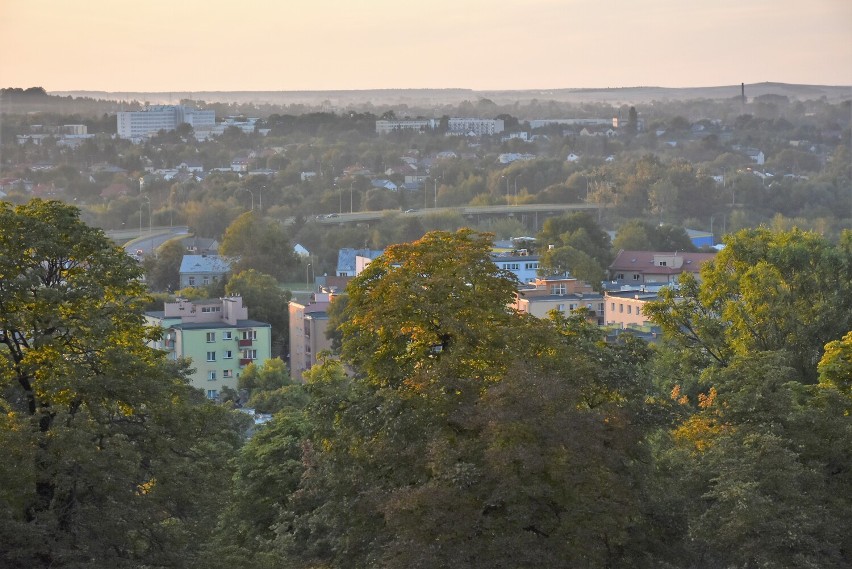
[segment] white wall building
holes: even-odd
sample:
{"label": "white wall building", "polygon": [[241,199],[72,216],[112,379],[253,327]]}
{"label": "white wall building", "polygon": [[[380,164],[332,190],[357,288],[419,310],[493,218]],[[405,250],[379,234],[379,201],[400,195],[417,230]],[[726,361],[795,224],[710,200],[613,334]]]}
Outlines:
{"label": "white wall building", "polygon": [[504,128],[504,121],[500,119],[457,118],[450,118],[448,125],[448,132],[453,133],[466,135],[470,134],[479,136],[486,135],[491,135],[503,132]]}
{"label": "white wall building", "polygon": [[143,138],[154,135],[161,130],[171,131],[176,129],[181,123],[189,123],[196,131],[204,131],[211,130],[215,125],[215,111],[209,110],[200,110],[180,105],[161,105],[157,106],[151,106],[142,111],[122,111],[117,113],[117,135],[122,138]]}
{"label": "white wall building", "polygon": [[406,130],[425,131],[437,128],[439,120],[433,119],[404,119],[400,120],[376,120],[376,134],[387,134],[395,131]]}

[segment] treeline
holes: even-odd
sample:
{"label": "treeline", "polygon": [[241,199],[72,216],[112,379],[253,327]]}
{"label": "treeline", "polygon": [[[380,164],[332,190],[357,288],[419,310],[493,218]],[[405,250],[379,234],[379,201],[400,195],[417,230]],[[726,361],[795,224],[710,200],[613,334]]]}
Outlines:
{"label": "treeline", "polygon": [[[247,369],[239,381],[254,407],[275,417],[242,442],[246,421],[188,390],[181,365],[144,346],[151,333],[141,326],[139,268],[98,231],[81,224],[76,208],[37,200],[24,206],[0,208],[0,361],[2,368],[0,435],[7,457],[0,465],[0,558],[5,567],[417,568],[616,567],[701,569],[847,567],[852,557],[850,522],[852,467],[852,231],[833,242],[808,231],[745,230],[727,238],[727,247],[694,278],[686,278],[647,310],[666,335],[655,346],[624,336],[609,344],[582,313],[542,320],[508,311],[515,285],[490,262],[491,236],[473,231],[433,232],[414,242],[393,245],[361,273],[329,310],[338,349],[306,374],[306,384],[292,384],[280,360]],[[579,220],[574,227],[552,227],[569,245],[583,239]]]}

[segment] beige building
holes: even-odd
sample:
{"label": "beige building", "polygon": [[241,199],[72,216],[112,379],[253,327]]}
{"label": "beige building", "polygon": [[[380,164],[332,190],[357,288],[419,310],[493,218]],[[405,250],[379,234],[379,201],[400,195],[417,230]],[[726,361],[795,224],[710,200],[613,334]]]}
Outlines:
{"label": "beige building", "polygon": [[290,369],[291,378],[295,381],[303,381],[303,373],[317,363],[317,354],[322,351],[330,349],[330,343],[325,334],[328,322],[327,310],[333,298],[333,294],[325,292],[312,293],[310,300],[304,301],[292,300],[289,304]]}
{"label": "beige building", "polygon": [[622,329],[645,326],[649,324],[649,320],[644,314],[642,309],[645,304],[658,298],[657,293],[633,291],[620,291],[618,292],[607,292],[604,299],[605,309],[604,316],[606,325],[615,326]]}
{"label": "beige building", "polygon": [[547,278],[536,278],[532,285],[518,289],[514,306],[518,312],[528,314],[540,318],[547,318],[551,310],[555,310],[566,315],[583,308],[589,310],[589,320],[596,324],[604,324],[604,299],[602,295],[594,291],[589,284],[572,277],[549,277]]}

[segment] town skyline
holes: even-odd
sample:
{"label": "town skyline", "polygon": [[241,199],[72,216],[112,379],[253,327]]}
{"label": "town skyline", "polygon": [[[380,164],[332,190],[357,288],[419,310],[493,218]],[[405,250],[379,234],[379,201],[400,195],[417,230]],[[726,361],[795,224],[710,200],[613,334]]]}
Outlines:
{"label": "town skyline", "polygon": [[236,12],[230,2],[189,0],[176,4],[153,0],[143,4],[90,0],[83,14],[76,5],[52,0],[7,0],[0,8],[0,84],[10,87],[42,86],[49,91],[91,90],[114,91],[275,91],[457,88],[493,90],[630,87],[638,86],[693,87],[765,82],[852,86],[852,5],[834,0],[816,0],[805,8],[792,0],[719,1],[701,6],[668,0],[592,2],[588,0],[470,0],[454,3],[444,0],[413,6],[375,0],[358,5],[338,0],[293,4],[245,0]]}

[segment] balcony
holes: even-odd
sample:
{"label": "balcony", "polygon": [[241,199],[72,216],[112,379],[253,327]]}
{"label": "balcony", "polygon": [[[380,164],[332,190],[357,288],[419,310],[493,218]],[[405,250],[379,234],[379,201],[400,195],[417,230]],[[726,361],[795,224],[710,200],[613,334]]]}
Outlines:
{"label": "balcony", "polygon": [[239,361],[239,366],[244,367],[248,365],[254,361],[253,359],[245,358],[241,358]]}
{"label": "balcony", "polygon": [[241,347],[251,347],[253,341],[250,339],[241,339],[239,340],[238,341],[238,346]]}

